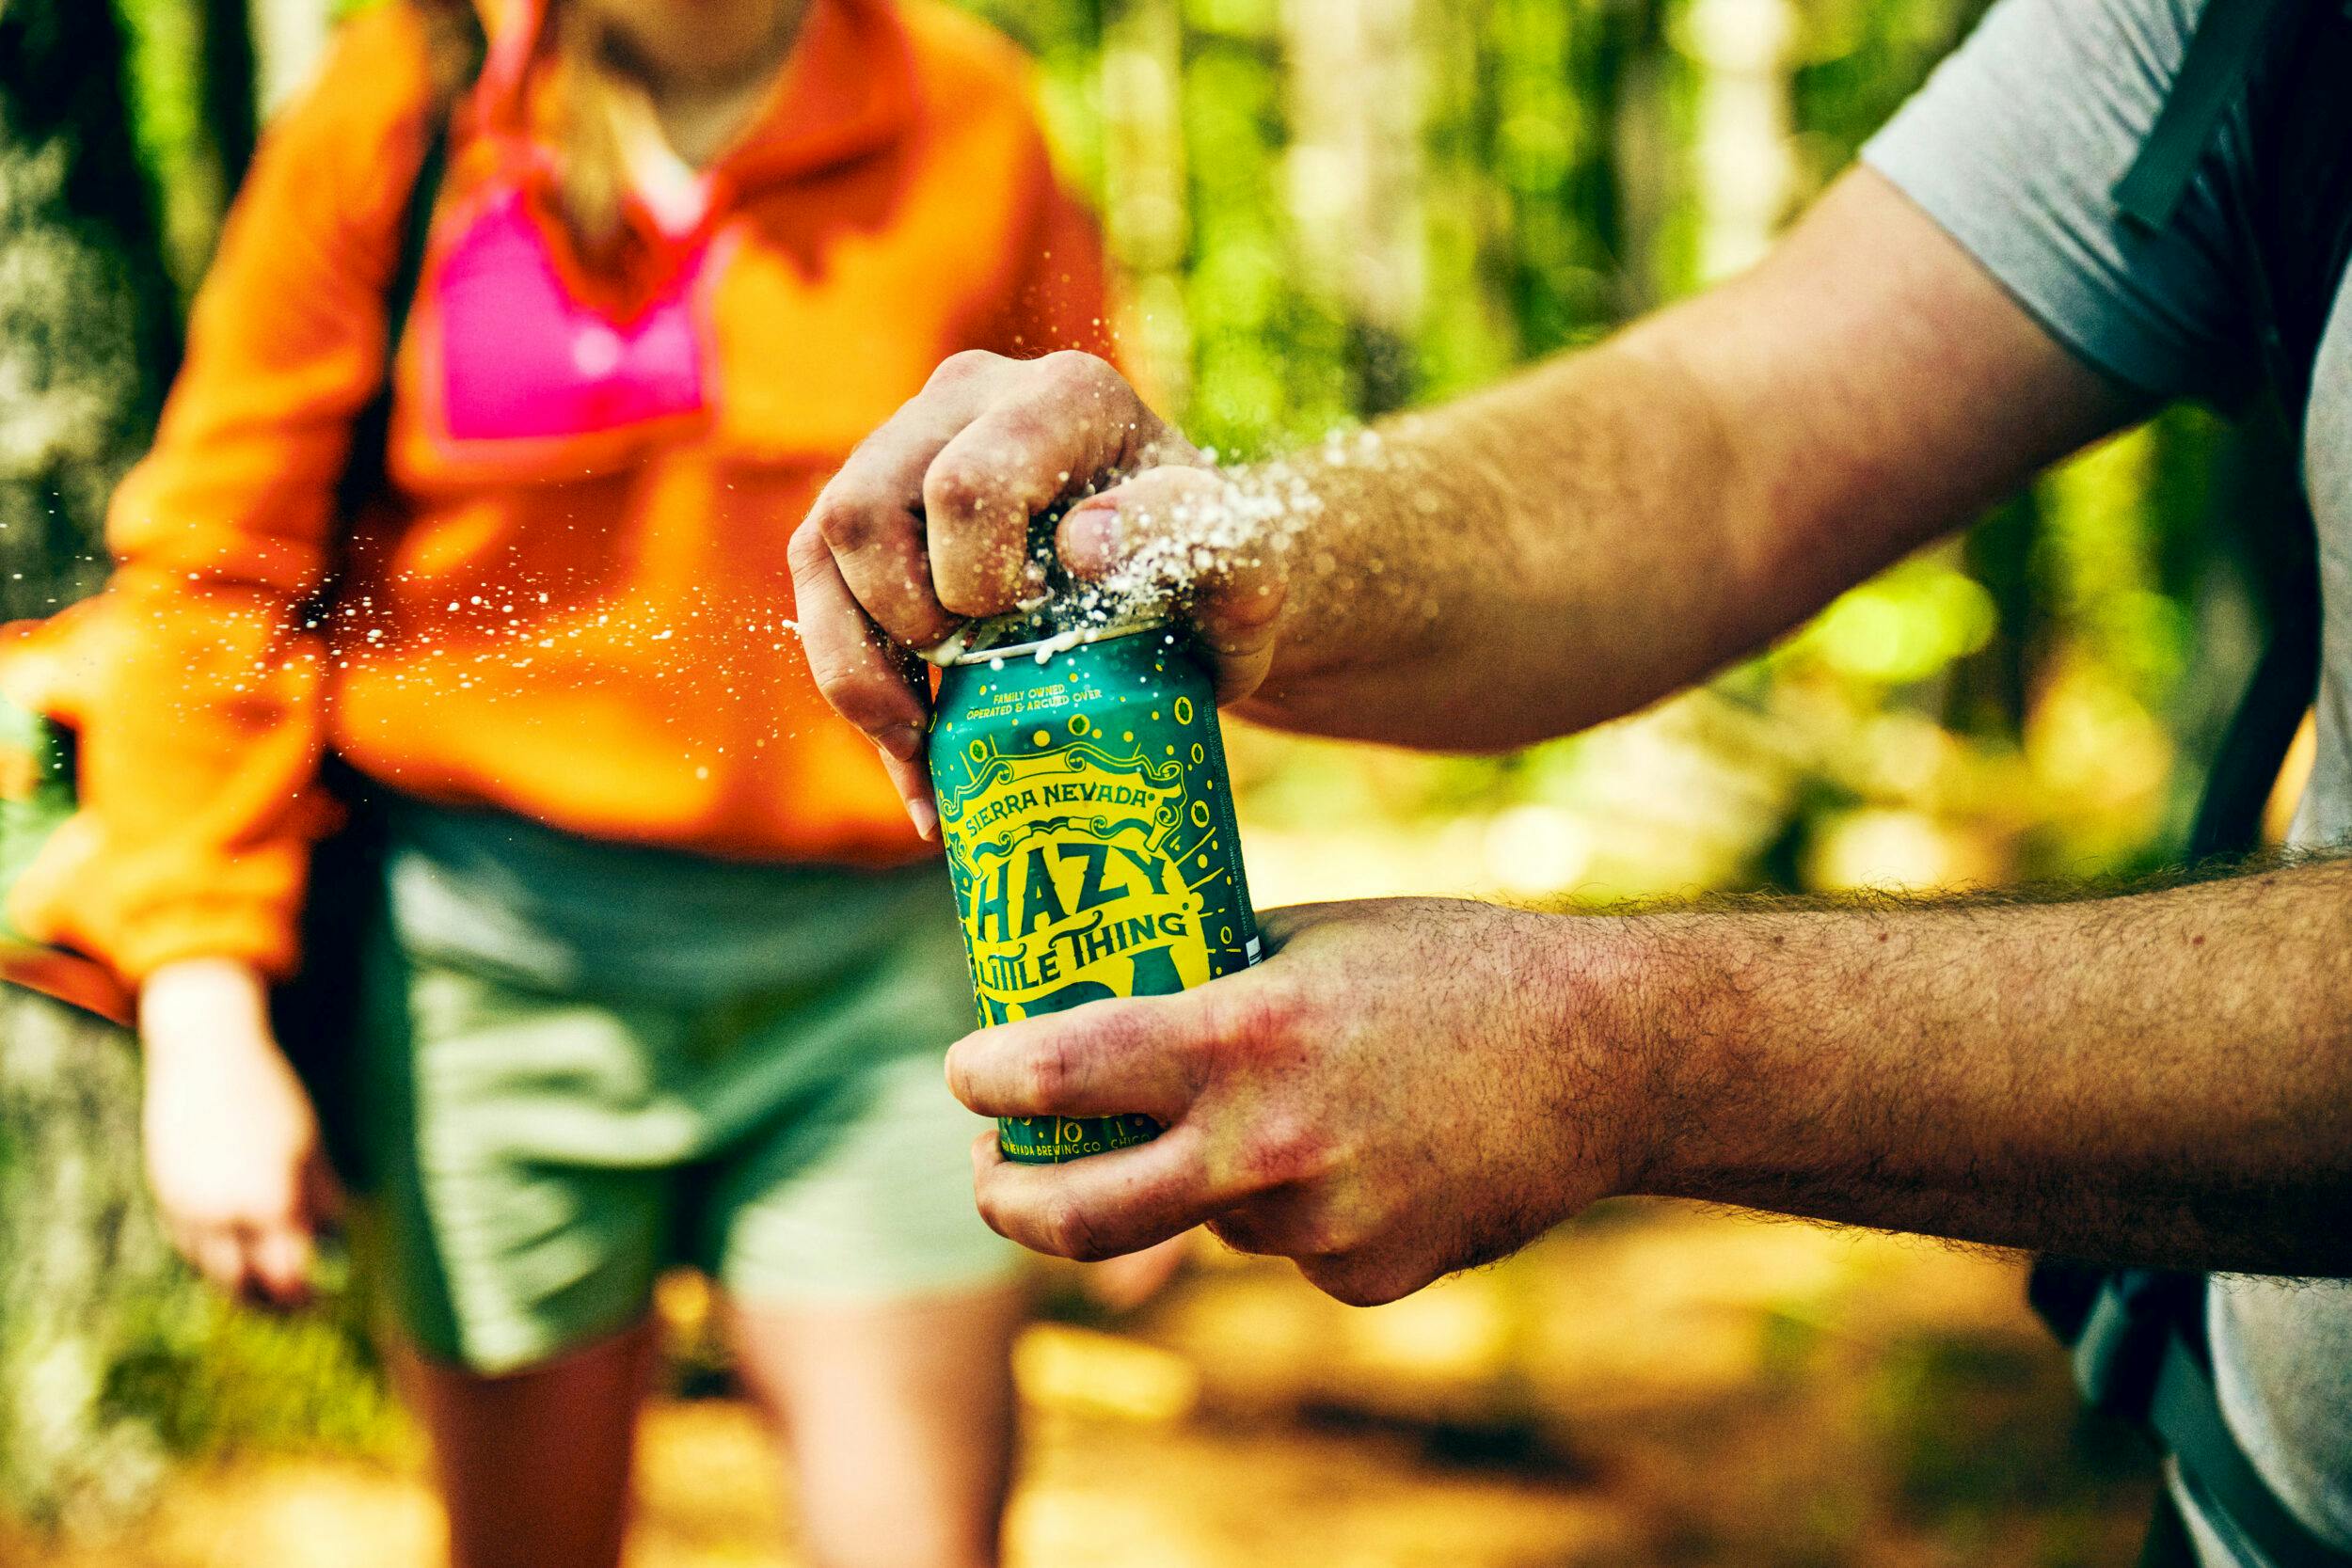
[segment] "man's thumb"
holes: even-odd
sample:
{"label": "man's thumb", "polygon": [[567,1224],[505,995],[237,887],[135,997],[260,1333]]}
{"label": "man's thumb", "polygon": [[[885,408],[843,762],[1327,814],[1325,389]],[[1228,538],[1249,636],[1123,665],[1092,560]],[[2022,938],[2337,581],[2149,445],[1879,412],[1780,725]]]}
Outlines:
{"label": "man's thumb", "polygon": [[1165,466],[1074,505],[1060,520],[1057,546],[1073,574],[1120,598],[1140,602],[1168,601],[1183,606],[1213,660],[1218,701],[1227,704],[1246,696],[1262,682],[1271,663],[1277,624],[1284,597],[1283,536],[1228,477],[1204,468]]}

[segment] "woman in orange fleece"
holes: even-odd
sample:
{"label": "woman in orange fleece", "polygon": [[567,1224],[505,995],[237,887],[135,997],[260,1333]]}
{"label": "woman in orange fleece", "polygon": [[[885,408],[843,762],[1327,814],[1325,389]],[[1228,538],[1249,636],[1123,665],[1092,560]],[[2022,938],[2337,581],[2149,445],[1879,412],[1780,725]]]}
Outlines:
{"label": "woman in orange fleece", "polygon": [[389,503],[352,520],[335,503],[356,418],[378,385],[404,211],[445,82],[478,37],[451,0],[389,0],[347,25],[318,84],[273,127],[226,230],[156,447],[114,503],[115,579],[76,630],[85,808],[19,886],[11,911],[27,931],[101,956],[140,989],[150,1175],[179,1245],[224,1285],[284,1300],[302,1292],[314,1225],[335,1200],[311,1101],[269,1034],[264,988],[294,971],[309,850],[330,817],[318,775],[330,750],[377,787],[388,837],[389,926],[363,986],[367,1024],[318,1110],[347,1136],[356,1221],[437,1449],[458,1563],[605,1564],[618,1557],[653,1279],[671,1261],[700,1264],[720,1282],[744,1382],[796,1443],[800,1515],[818,1562],[974,1565],[994,1561],[1011,1411],[1005,1352],[1020,1308],[1005,1250],[970,1212],[966,1149],[975,1128],[940,1084],[939,1053],[971,1020],[946,882],[862,740],[823,708],[795,637],[786,541],[826,473],[953,351],[1102,347],[1099,256],[1088,221],[1055,184],[1008,45],[922,0],[516,0],[485,8],[487,56],[458,106],[420,286],[393,367]]}

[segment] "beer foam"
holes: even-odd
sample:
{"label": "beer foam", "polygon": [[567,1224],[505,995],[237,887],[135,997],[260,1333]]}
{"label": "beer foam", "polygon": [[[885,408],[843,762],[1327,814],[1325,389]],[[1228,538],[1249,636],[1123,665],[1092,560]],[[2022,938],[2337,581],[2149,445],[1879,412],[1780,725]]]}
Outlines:
{"label": "beer foam", "polygon": [[[1187,493],[1169,502],[1120,504],[1118,560],[1102,578],[1074,588],[1062,610],[1094,625],[1160,616],[1174,611],[1221,578],[1271,565],[1286,570],[1300,557],[1302,545],[1323,519],[1327,506],[1314,479],[1318,473],[1349,468],[1375,470],[1391,466],[1395,453],[1377,429],[1343,427],[1295,457],[1203,470],[1214,478],[1214,486]],[[1323,577],[1337,571],[1338,558],[1327,548],[1307,558]]]}

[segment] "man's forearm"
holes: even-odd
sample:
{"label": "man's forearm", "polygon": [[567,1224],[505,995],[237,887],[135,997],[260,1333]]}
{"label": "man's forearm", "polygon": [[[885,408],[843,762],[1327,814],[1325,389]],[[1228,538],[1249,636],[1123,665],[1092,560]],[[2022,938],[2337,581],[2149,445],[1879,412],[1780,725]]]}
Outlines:
{"label": "man's forearm", "polygon": [[2100,1259],[2277,1274],[2352,1275],[2352,864],[2329,862],[2122,897],[2017,907],[1988,903],[1644,916],[1626,919],[1606,949],[1619,963],[1594,993],[1621,1038],[1643,1040],[1655,1088],[1654,1156],[1640,1189],[1816,1217]]}
{"label": "man's forearm", "polygon": [[1697,677],[1755,640],[1724,524],[1731,503],[1729,450],[1704,394],[1686,374],[1615,344],[1559,358],[1473,398],[1396,420],[1239,478],[1238,484],[1313,496],[1315,510],[1304,526],[1271,531],[1287,554],[1288,595],[1271,676],[1242,712],[1286,728],[1442,746],[1501,747],[1557,735],[1623,713]]}
{"label": "man's forearm", "polygon": [[1651,317],[1600,347],[1554,358],[1484,393],[1379,426],[1375,442],[1345,439],[1238,481],[1279,500],[1302,490],[1322,503],[1308,526],[1277,529],[1291,587],[1266,686],[1243,711],[1279,726],[1435,746],[1498,747],[1555,736],[1637,707],[1765,641],[1877,568],[1952,527],[2053,459],[2132,418],[2140,403],[2063,350],[1934,224],[1876,174],[1859,169],[1841,180],[1756,272]]}

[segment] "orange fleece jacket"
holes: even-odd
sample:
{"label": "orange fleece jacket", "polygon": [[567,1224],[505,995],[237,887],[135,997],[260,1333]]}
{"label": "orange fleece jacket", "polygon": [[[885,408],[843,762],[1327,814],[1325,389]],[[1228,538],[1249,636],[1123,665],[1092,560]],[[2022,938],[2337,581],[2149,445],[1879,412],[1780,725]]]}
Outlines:
{"label": "orange fleece jacket", "polygon": [[[924,3],[815,0],[786,71],[746,135],[706,172],[700,214],[630,203],[623,266],[585,276],[554,216],[548,142],[554,65],[532,0],[497,7],[485,72],[461,113],[421,287],[396,364],[389,505],[355,526],[333,514],[352,421],[377,386],[396,232],[428,125],[424,30],[404,0],[346,24],[319,82],[272,126],[225,230],[155,448],[119,488],[108,523],[117,569],[104,595],[36,635],[57,705],[83,726],[83,810],[17,888],[10,911],[28,932],[92,953],[134,981],[175,958],[222,955],[289,973],[310,845],[334,817],[316,783],[328,746],[372,778],[434,800],[494,804],[577,832],[738,857],[890,863],[924,855],[867,746],[821,705],[794,631],[786,541],[828,472],[954,351],[1104,348],[1100,248],[1088,216],[1056,184],[1012,48],[973,22]],[[325,615],[303,608],[340,562],[341,591]]]}

